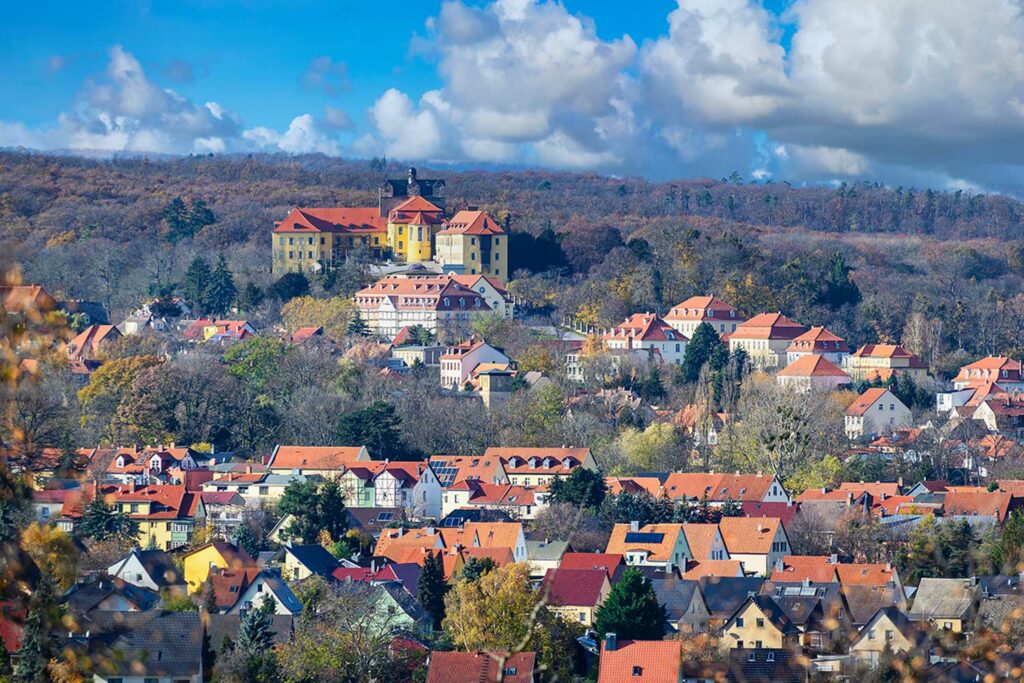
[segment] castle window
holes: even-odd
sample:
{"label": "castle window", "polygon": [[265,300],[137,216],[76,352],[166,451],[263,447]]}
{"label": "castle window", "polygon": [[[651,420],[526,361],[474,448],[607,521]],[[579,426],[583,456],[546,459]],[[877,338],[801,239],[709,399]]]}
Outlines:
{"label": "castle window", "polygon": [[294,239],[293,237],[289,237],[288,239],[288,243],[289,245],[293,245],[294,243]]}

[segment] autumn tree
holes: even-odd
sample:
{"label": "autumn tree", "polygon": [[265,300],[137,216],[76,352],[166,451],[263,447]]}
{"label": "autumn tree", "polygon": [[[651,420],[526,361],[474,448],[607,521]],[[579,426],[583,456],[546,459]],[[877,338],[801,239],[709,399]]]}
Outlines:
{"label": "autumn tree", "polygon": [[64,591],[74,585],[78,570],[79,552],[72,539],[68,534],[55,526],[36,523],[32,523],[22,531],[22,547],[29,554],[46,577],[52,580],[57,590]]}
{"label": "autumn tree", "polygon": [[350,299],[342,297],[334,297],[326,299],[317,299],[310,296],[301,296],[290,300],[281,307],[281,317],[288,329],[294,330],[300,327],[322,327],[327,338],[338,340],[343,338],[346,334],[348,326],[355,314],[356,308]]}

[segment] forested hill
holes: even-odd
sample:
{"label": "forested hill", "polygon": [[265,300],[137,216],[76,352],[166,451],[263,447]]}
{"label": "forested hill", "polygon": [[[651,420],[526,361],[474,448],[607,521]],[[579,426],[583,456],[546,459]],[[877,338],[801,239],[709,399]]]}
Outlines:
{"label": "forested hill", "polygon": [[[1004,196],[972,193],[968,191],[939,192],[918,188],[890,188],[867,182],[834,186],[793,187],[785,183],[744,182],[744,178],[682,180],[656,183],[637,178],[619,178],[589,174],[530,170],[497,172],[477,171],[435,171],[422,167],[420,177],[446,177],[453,206],[468,204],[510,210],[515,228],[533,232],[576,216],[589,221],[693,215],[754,224],[833,232],[891,232],[953,238],[989,237],[1017,240],[1024,211],[1020,202]],[[5,234],[27,228],[34,234],[49,236],[67,230],[112,237],[152,230],[170,196],[202,196],[215,210],[224,233],[214,239],[232,242],[263,229],[292,205],[360,204],[375,201],[375,189],[383,177],[405,177],[405,165],[376,161],[351,161],[320,156],[251,156],[191,157],[156,161],[139,158],[99,161],[76,157],[0,152],[0,217]]]}
{"label": "forested hill", "polygon": [[[783,183],[746,183],[741,178],[654,183],[639,179],[544,171],[454,171],[420,168],[419,176],[446,178],[450,210],[476,205],[510,226],[511,291],[558,321],[568,317],[596,327],[607,327],[638,311],[664,312],[690,295],[713,293],[724,297],[745,315],[780,310],[803,322],[825,325],[852,344],[902,341],[936,368],[950,372],[966,359],[990,353],[1018,353],[1024,330],[1024,242],[1020,229],[1021,203],[1005,196],[882,187],[865,183],[835,187],[791,187]],[[238,288],[240,313],[264,328],[278,324],[282,299],[270,271],[270,228],[294,206],[375,205],[381,179],[406,177],[406,166],[378,161],[348,161],[322,157],[244,156],[98,161],[66,156],[0,153],[0,260],[18,260],[28,281],[40,283],[59,296],[100,301],[117,322],[148,297],[184,294],[185,271],[197,256],[212,265],[223,256]],[[314,296],[348,296],[371,279],[369,271],[355,258],[328,278],[313,278],[309,285]]]}

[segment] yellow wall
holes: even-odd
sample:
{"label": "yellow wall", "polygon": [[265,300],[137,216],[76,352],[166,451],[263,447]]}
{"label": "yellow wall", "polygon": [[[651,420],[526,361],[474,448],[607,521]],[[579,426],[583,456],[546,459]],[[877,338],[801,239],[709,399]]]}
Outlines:
{"label": "yellow wall", "polygon": [[199,592],[203,587],[209,575],[211,564],[223,569],[228,568],[228,561],[212,546],[208,546],[185,557],[183,562],[184,574],[189,593]]}
{"label": "yellow wall", "polygon": [[433,251],[432,246],[434,235],[444,226],[417,225],[402,223],[393,223],[389,222],[387,226],[387,242],[393,257],[397,260],[409,262],[425,261],[433,258]]}
{"label": "yellow wall", "polygon": [[[735,620],[731,624],[725,631],[722,640],[723,647],[729,649],[737,648],[742,641],[742,648],[749,649],[754,648],[757,641],[761,641],[762,647],[771,648],[781,648],[790,643],[785,641],[782,634],[756,605],[751,603],[746,608],[739,616],[743,619],[743,627],[737,626]],[[763,620],[763,626],[758,626],[758,619]]]}
{"label": "yellow wall", "polygon": [[333,257],[342,258],[349,250],[366,247],[374,258],[378,258],[382,255],[387,241],[387,235],[383,233],[357,235],[324,233],[308,234],[273,233],[272,238],[272,273],[313,271],[320,260],[330,266]]}

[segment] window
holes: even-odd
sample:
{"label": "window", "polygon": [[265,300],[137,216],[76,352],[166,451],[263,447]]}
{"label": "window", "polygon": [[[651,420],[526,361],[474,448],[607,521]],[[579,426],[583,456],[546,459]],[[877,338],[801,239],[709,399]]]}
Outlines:
{"label": "window", "polygon": [[756,619],[756,624],[757,628],[764,628],[765,624],[765,623],[763,618],[760,618]]}
{"label": "window", "polygon": [[517,675],[517,667],[507,667],[504,671],[504,676],[508,677]]}
{"label": "window", "polygon": [[886,629],[885,634],[885,638],[886,642],[890,642],[893,640],[894,636],[894,632],[891,630]]}
{"label": "window", "polygon": [[752,662],[756,661],[756,656],[754,652],[752,652],[748,654],[747,659],[748,662]]}
{"label": "window", "polygon": [[736,619],[736,624],[735,624],[737,628],[743,628],[744,626],[744,620],[741,616]]}
{"label": "window", "polygon": [[763,641],[757,640],[759,641],[755,641],[755,648],[757,649],[761,649],[763,646]]}
{"label": "window", "polygon": [[320,244],[323,245],[325,244],[325,237],[321,236],[320,239]]}
{"label": "window", "polygon": [[775,660],[775,653],[773,652],[768,652],[766,657],[766,661],[769,662],[774,662]]}
{"label": "window", "polygon": [[586,613],[581,611],[580,613],[579,611],[579,619],[580,623],[585,623],[586,621]]}
{"label": "window", "polygon": [[261,583],[257,585],[257,592],[258,592],[262,593],[263,591],[264,585],[265,584]]}
{"label": "window", "polygon": [[131,503],[130,506],[130,512],[133,513],[138,513],[139,509],[139,504],[137,503]]}
{"label": "window", "polygon": [[875,641],[876,639],[876,631],[873,629],[869,631],[868,636],[868,640],[871,641]]}
{"label": "window", "polygon": [[315,242],[314,241],[313,237],[309,237],[307,241],[307,244],[311,245]]}
{"label": "window", "polygon": [[632,676],[637,677],[642,676],[643,671],[642,667],[638,665],[634,665],[632,668]]}
{"label": "window", "polygon": [[41,516],[44,520],[50,516],[50,509],[47,507],[45,507],[41,509]]}
{"label": "window", "polygon": [[308,251],[308,258],[312,259],[313,257],[314,259],[314,252],[312,251]]}
{"label": "window", "polygon": [[265,496],[269,494],[269,487],[267,486],[260,486],[258,490],[259,495],[261,496]]}
{"label": "window", "polygon": [[294,239],[293,237],[289,237],[288,240],[288,244],[290,245],[294,245]]}

